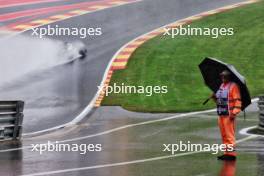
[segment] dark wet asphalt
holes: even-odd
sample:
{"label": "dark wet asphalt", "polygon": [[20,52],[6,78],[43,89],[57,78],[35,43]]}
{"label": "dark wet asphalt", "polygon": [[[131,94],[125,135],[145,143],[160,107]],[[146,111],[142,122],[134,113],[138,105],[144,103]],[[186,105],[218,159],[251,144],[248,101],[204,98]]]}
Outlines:
{"label": "dark wet asphalt", "polygon": [[11,13],[15,11],[20,11],[24,10],[40,8],[44,8],[48,7],[64,5],[68,5],[80,2],[92,2],[97,0],[68,0],[66,1],[60,1],[48,2],[42,1],[45,3],[30,4],[17,6],[13,6],[4,8],[1,8],[0,13],[0,14]]}
{"label": "dark wet asphalt", "polygon": [[[204,159],[188,161],[188,157],[182,157],[157,161],[136,164],[132,164],[121,166],[109,167],[103,166],[102,168],[86,169],[66,172],[62,170],[117,163],[149,158],[166,155],[167,153],[162,152],[162,148],[156,148],[162,145],[162,139],[160,139],[163,135],[170,136],[166,142],[179,140],[183,137],[186,140],[195,140],[196,131],[191,128],[187,134],[183,135],[179,133],[175,134],[170,132],[169,123],[183,124],[190,122],[179,119],[171,120],[155,126],[155,124],[137,126],[122,129],[106,134],[100,133],[125,125],[147,121],[141,117],[145,114],[128,112],[118,107],[111,108],[109,107],[103,107],[96,110],[89,120],[83,122],[82,124],[71,129],[66,129],[47,135],[29,139],[23,139],[22,144],[18,144],[17,147],[24,146],[28,146],[32,144],[45,143],[48,141],[54,141],[71,140],[62,143],[65,144],[76,144],[80,145],[87,144],[102,144],[102,152],[88,152],[83,155],[78,152],[43,152],[43,154],[31,151],[32,148],[21,150],[0,153],[0,175],[17,175],[39,173],[43,175],[70,176],[81,176],[85,175],[102,176],[121,176],[125,175],[129,176],[140,175],[186,175],[186,170],[180,172],[176,171],[182,167],[188,167],[192,165],[189,169],[194,174],[200,173],[199,163],[214,163],[217,167],[221,167],[222,162],[216,162],[215,155],[203,154],[190,155],[189,157],[200,157]],[[256,176],[256,173],[263,174],[263,157],[264,152],[262,147],[264,143],[263,137],[259,137],[239,144],[238,150],[239,154],[239,158],[237,162],[237,167],[246,169],[250,167],[255,171],[251,174]],[[205,129],[211,134],[200,138],[199,142],[202,143],[208,140],[213,142],[220,143],[220,137],[217,126],[213,126],[202,130],[203,134]],[[217,120],[215,115],[208,114],[203,116],[191,117],[195,119],[200,118],[204,121],[211,119],[215,121]],[[205,175],[214,175],[218,168],[207,168]],[[151,115],[147,114],[148,117],[154,119],[169,116],[163,114]],[[150,165],[157,163],[160,171],[154,173],[150,172],[155,169]],[[250,125],[255,124],[251,122],[243,122],[241,118],[239,122],[239,126],[245,124]],[[51,174],[44,173],[50,171],[58,171],[59,169],[63,173]],[[7,147],[15,148],[16,144],[6,144]],[[237,134],[238,139],[246,138],[245,136]],[[255,115],[250,114],[251,119],[256,119]],[[166,168],[166,172],[162,173],[163,168]],[[97,136],[88,136],[92,134],[97,134]],[[145,170],[139,168],[146,166]],[[177,126],[171,126],[177,130]],[[86,137],[82,139],[77,139],[80,137]],[[2,144],[1,150],[5,148]],[[107,116],[104,114],[112,114]],[[151,139],[151,142],[146,142]]]}
{"label": "dark wet asphalt", "polygon": [[[224,1],[214,0],[187,0],[183,1],[179,0],[144,0],[144,1],[113,8],[69,19],[53,24],[62,27],[102,27],[103,36],[89,37],[85,39],[81,39],[77,37],[52,36],[53,39],[64,41],[73,41],[80,40],[86,44],[88,51],[88,57],[83,61],[68,65],[57,67],[41,73],[35,73],[31,76],[6,89],[1,90],[0,95],[0,99],[21,99],[26,101],[25,117],[24,122],[24,133],[32,132],[52,127],[70,121],[83,110],[94,96],[96,92],[108,63],[113,55],[120,47],[134,38],[151,30],[179,19],[205,11],[236,2],[240,0],[228,0]],[[32,31],[28,31],[24,35],[31,35]]]}
{"label": "dark wet asphalt", "polygon": [[[88,49],[88,57],[84,60],[56,67],[48,70],[35,73],[26,77],[14,84],[10,84],[6,89],[1,90],[0,95],[0,99],[21,99],[25,100],[27,104],[25,113],[24,128],[24,132],[29,132],[41,130],[67,122],[73,119],[90,101],[94,95],[100,82],[107,64],[116,51],[124,44],[134,38],[144,33],[161,26],[174,21],[194,14],[239,1],[233,0],[222,1],[216,0],[188,0],[184,1],[178,0],[146,0],[141,2],[114,8],[108,9],[55,23],[62,27],[102,27],[103,31],[103,35],[99,37],[82,40],[86,45]],[[0,175],[13,175],[28,174],[36,172],[41,172],[110,163],[138,159],[136,151],[132,152],[128,149],[145,146],[138,146],[132,143],[128,143],[128,132],[124,131],[115,136],[101,136],[80,141],[68,142],[69,143],[79,143],[92,144],[101,143],[105,149],[103,152],[92,152],[85,155],[81,155],[77,152],[51,153],[47,153],[40,155],[29,150],[23,150],[1,153],[0,158]],[[96,133],[126,124],[142,121],[142,119],[135,119],[116,114],[111,117],[104,112],[100,111],[82,124],[71,129],[62,130],[45,136],[29,139],[25,139],[18,146],[26,146],[32,143],[40,143],[49,140],[63,140]],[[131,171],[128,166],[117,169],[98,169],[87,171],[70,172],[56,175],[101,175],[133,175],[138,173]],[[63,41],[68,41],[81,40],[77,38],[55,36],[52,38]],[[259,153],[257,157],[262,166],[263,154]],[[263,143],[257,139],[256,143]],[[30,32],[26,32],[25,35],[30,35]],[[261,174],[264,171],[259,169]]]}

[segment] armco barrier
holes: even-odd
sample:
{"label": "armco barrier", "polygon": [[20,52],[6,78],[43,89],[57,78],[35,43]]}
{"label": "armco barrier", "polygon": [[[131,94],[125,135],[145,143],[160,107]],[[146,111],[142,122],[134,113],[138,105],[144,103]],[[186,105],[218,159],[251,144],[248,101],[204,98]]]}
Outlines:
{"label": "armco barrier", "polygon": [[23,101],[0,101],[0,141],[13,140],[19,140],[21,136],[22,130],[23,115],[24,103]]}
{"label": "armco barrier", "polygon": [[258,105],[259,109],[259,129],[260,129],[264,130],[264,95],[263,95],[259,97]]}

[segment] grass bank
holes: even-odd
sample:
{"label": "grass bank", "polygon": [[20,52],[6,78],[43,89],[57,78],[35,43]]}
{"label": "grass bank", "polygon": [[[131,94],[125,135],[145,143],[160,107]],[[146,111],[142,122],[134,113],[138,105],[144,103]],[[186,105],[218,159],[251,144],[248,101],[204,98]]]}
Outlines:
{"label": "grass bank", "polygon": [[143,94],[111,94],[103,100],[103,105],[119,105],[126,109],[134,111],[151,112],[178,112],[200,110],[206,109],[214,107],[214,103],[210,103],[205,106],[201,105],[204,99],[210,94],[210,90],[204,85],[201,75],[197,66],[205,57],[212,57],[217,58],[234,65],[247,79],[248,86],[252,96],[256,96],[264,92],[264,52],[264,19],[264,1],[239,8],[230,11],[204,18],[191,24],[191,27],[196,27],[203,28],[207,27],[212,28],[234,28],[234,36],[219,36],[216,40],[209,36],[178,36],[173,39],[169,36],[159,36],[152,39],[144,44],[134,52],[125,70],[116,71],[113,76],[110,85],[124,83],[125,85],[142,86],[152,86],[159,85],[168,87],[168,93],[164,94],[154,94],[150,97]]}

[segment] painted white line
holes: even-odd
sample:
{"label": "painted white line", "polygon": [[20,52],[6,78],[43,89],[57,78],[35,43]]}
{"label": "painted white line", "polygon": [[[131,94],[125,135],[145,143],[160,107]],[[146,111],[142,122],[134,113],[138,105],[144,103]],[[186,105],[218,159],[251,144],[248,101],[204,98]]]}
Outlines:
{"label": "painted white line", "polygon": [[[132,124],[130,124],[122,126],[108,130],[98,133],[85,136],[71,139],[61,141],[62,143],[75,141],[77,140],[81,140],[94,137],[100,136],[108,134],[125,129],[134,127],[138,126],[151,124],[154,123],[166,121],[171,120],[178,118],[190,116],[201,114],[209,113],[217,111],[215,110],[217,109],[213,109],[209,110],[201,111],[187,113],[183,113],[181,114],[168,117],[159,119],[151,120],[146,121]],[[253,99],[252,102],[254,102],[258,100],[259,99]],[[1,153],[1,149],[0,151]]]}
{"label": "painted white line", "polygon": [[264,137],[264,135],[261,135],[248,133],[248,131],[258,127],[259,126],[252,126],[250,127],[244,128],[239,131],[240,134],[242,135],[249,136]]}
{"label": "painted white line", "polygon": [[[67,123],[50,128],[43,130],[38,131],[29,133],[25,133],[21,135],[24,137],[28,137],[37,135],[41,135],[41,134],[53,131],[76,124],[86,117],[91,111],[94,107],[96,100],[99,96],[100,95],[100,91],[98,90],[93,98],[82,112],[71,121]],[[100,84],[100,87],[103,87],[104,81],[106,80],[108,73],[115,58],[119,51],[120,52],[123,48],[122,46],[112,58],[108,64],[108,65],[104,73],[102,80]],[[143,0],[137,0],[137,1],[124,4],[118,5],[112,7],[106,8],[108,9],[116,7],[134,3],[140,2]],[[101,9],[94,11],[88,13],[98,12],[96,11],[107,10],[105,9]],[[85,15],[86,14],[82,14],[72,17],[72,18],[83,15]],[[37,27],[44,26],[45,25],[41,25]],[[25,32],[24,30],[23,32]]]}
{"label": "painted white line", "polygon": [[[48,175],[66,173],[68,172],[81,171],[95,169],[111,167],[128,165],[133,164],[138,164],[142,163],[149,162],[166,159],[173,158],[190,155],[201,153],[206,151],[192,151],[194,152],[189,152],[172,155],[168,155],[156,157],[151,158],[143,159],[136,160],[123,162],[106,164],[100,165],[96,165],[92,166],[75,168],[60,170],[51,171],[35,173],[34,174],[20,175],[23,176],[35,176]],[[257,137],[255,136],[249,136],[247,137],[246,137],[237,141],[237,144]]]}
{"label": "painted white line", "polygon": [[[153,120],[150,120],[142,122],[131,124],[126,125],[118,127],[112,129],[97,133],[84,136],[70,139],[60,141],[56,141],[59,143],[63,143],[77,141],[86,139],[100,136],[109,134],[115,132],[125,129],[134,127],[144,125],[155,123],[159,122],[166,121],[182,117],[185,117],[200,114],[206,113],[215,112],[215,109],[210,110],[202,111],[187,113],[181,114],[173,116],[172,116],[165,118]],[[15,151],[17,150],[28,149],[32,147],[30,146],[26,146],[24,147],[17,148],[2,150],[0,150],[0,153],[5,152]]]}
{"label": "painted white line", "polygon": [[248,148],[244,148],[242,149],[236,149],[236,151],[247,152],[262,152],[260,153],[264,152],[264,149],[257,148],[257,149]]}
{"label": "painted white line", "polygon": [[249,136],[249,135],[253,135],[254,134],[249,134],[248,131],[257,127],[258,126],[253,126],[245,128],[244,128],[239,131],[239,134]]}
{"label": "painted white line", "polygon": [[[30,136],[40,135],[44,133],[50,132],[61,128],[68,127],[72,125],[74,125],[79,122],[83,119],[90,113],[94,106],[96,100],[99,96],[100,95],[100,91],[98,90],[97,92],[90,103],[88,105],[81,113],[70,122],[57,126],[47,129],[30,133],[26,133],[21,136],[25,137]],[[174,21],[174,22],[164,25],[151,31],[141,35],[133,40],[124,45],[117,51],[108,64],[108,65],[105,72],[101,82],[100,86],[103,86],[103,84],[107,77],[109,71],[114,60],[119,53],[127,46],[136,40],[142,37],[143,36],[147,35],[152,32],[163,28],[172,24],[176,23],[178,21]],[[190,18],[209,11],[204,11],[206,12],[199,13],[199,14],[188,17],[187,18]],[[186,18],[182,18],[184,19],[177,20],[180,21],[186,19]],[[132,3],[140,2],[141,0],[137,1]],[[219,7],[221,8],[225,7],[224,5],[223,7]],[[246,0],[245,2],[247,2]],[[115,5],[114,7],[116,7]],[[219,9],[218,7],[217,9]],[[215,8],[214,10],[216,10]],[[212,11],[211,9],[210,11]],[[42,24],[41,26],[43,26]]]}
{"label": "painted white line", "polygon": [[[85,109],[76,117],[70,122],[51,128],[35,132],[27,133],[23,134],[23,137],[30,136],[39,135],[48,132],[56,130],[61,128],[68,127],[72,125],[74,125],[79,122],[87,116],[91,111],[94,107],[94,105],[96,101],[100,94],[100,90],[98,90],[93,98]],[[107,79],[108,73],[110,69],[115,58],[118,54],[124,47],[125,46],[121,47],[111,59],[109,63],[108,64],[103,76],[101,83],[100,82],[100,87],[103,87],[105,80]]]}
{"label": "painted white line", "polygon": [[184,153],[173,155],[169,155],[158,157],[150,158],[146,159],[136,160],[124,162],[108,164],[99,165],[91,166],[86,167],[76,168],[61,170],[52,171],[44,172],[34,173],[36,174],[20,175],[23,176],[37,176],[46,175],[57,174],[69,172],[79,171],[95,169],[102,168],[118,166],[121,166],[133,164],[137,164],[147,162],[160,160],[177,157],[190,155],[192,154],[201,153],[201,151],[193,152]]}
{"label": "painted white line", "polygon": [[[105,135],[122,130],[128,128],[136,127],[137,126],[146,125],[159,122],[171,120],[178,118],[184,117],[201,114],[215,112],[216,110],[217,109],[212,109],[210,110],[200,111],[187,113],[176,115],[160,119],[152,120],[131,124],[126,125],[118,127],[112,129],[97,133],[84,136],[70,139],[59,141],[57,141],[55,142],[62,143],[77,141],[82,140],[99,136]],[[13,151],[26,149],[30,149],[32,147],[30,146],[24,146],[24,147],[1,150],[0,149],[0,153]],[[254,102],[258,101],[258,98],[256,98],[251,101]]]}
{"label": "painted white line", "polygon": [[236,141],[236,144],[238,144],[246,141],[252,139],[259,137],[260,136],[250,135],[252,136],[248,136],[239,140]]}

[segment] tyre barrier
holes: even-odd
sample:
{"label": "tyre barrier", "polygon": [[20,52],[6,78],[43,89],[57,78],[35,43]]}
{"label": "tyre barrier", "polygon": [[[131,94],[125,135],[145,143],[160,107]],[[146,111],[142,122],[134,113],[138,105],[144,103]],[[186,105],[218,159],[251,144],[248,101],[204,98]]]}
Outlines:
{"label": "tyre barrier", "polygon": [[23,117],[24,103],[23,101],[0,101],[0,141],[13,140],[18,140],[21,138],[22,130]]}
{"label": "tyre barrier", "polygon": [[264,95],[263,95],[259,97],[258,105],[259,109],[259,129],[264,130]]}

